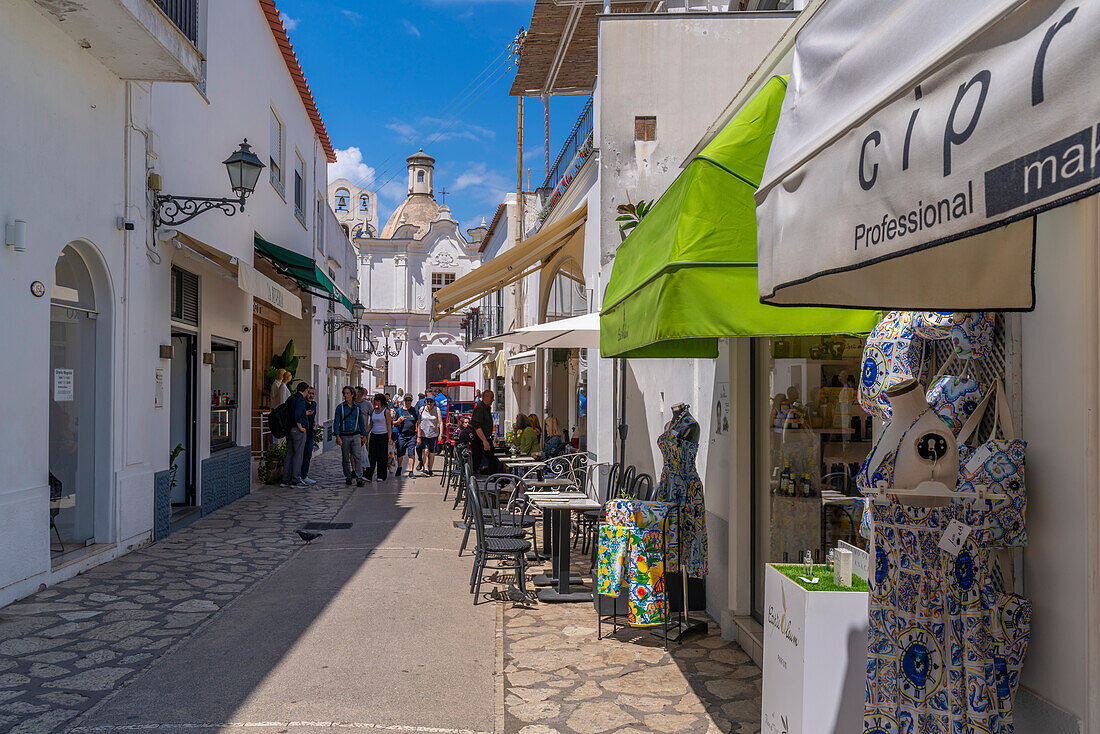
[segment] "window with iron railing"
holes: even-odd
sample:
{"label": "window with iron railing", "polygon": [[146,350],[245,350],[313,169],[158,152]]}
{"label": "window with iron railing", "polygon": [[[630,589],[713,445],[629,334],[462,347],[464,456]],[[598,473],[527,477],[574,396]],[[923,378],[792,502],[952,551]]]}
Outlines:
{"label": "window with iron railing", "polygon": [[198,42],[198,0],[155,0],[156,5],[165,13],[172,22],[194,45]]}
{"label": "window with iron railing", "polygon": [[468,313],[464,321],[465,337],[465,345],[467,346],[479,340],[499,335],[504,332],[504,310],[502,305],[483,305]]}

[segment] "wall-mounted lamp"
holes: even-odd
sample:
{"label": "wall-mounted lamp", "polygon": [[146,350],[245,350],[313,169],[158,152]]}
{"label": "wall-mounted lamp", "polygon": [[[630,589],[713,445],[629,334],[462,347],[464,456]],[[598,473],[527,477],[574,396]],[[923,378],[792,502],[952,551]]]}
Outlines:
{"label": "wall-mounted lamp", "polygon": [[26,221],[21,219],[16,219],[12,222],[9,222],[5,228],[5,241],[6,245],[12,247],[15,252],[24,252],[26,248]]}
{"label": "wall-mounted lamp", "polygon": [[264,164],[253,152],[246,139],[224,162],[231,182],[231,188],[238,198],[187,197],[161,194],[162,181],[159,174],[151,173],[147,184],[154,193],[153,220],[155,229],[164,224],[175,225],[182,224],[209,210],[218,209],[229,216],[244,210],[247,197],[253,192]]}

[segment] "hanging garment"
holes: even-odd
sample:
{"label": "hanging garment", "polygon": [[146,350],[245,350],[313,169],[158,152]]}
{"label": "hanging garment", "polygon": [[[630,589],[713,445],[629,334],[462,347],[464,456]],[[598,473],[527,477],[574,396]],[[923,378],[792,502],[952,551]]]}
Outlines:
{"label": "hanging garment", "polygon": [[672,572],[678,571],[677,550],[678,526],[676,505],[669,502],[647,501],[628,499],[612,499],[605,504],[605,522],[610,525],[626,528],[649,529],[667,529],[667,571]]}
{"label": "hanging garment", "polygon": [[1002,732],[1009,734],[1013,731],[1012,714],[1012,704],[1019,686],[1019,679],[1027,649],[1030,635],[1031,603],[1021,596],[1014,594],[1001,594],[994,601],[991,612],[991,629],[993,649],[992,667],[997,701],[997,709],[1002,721]]}
{"label": "hanging garment", "polygon": [[1026,646],[1030,608],[1003,602],[1011,634],[1002,636],[1004,682],[999,696],[996,663],[999,639],[992,629],[991,610],[998,602],[987,569],[987,551],[972,534],[954,557],[939,548],[939,541],[951,520],[973,520],[965,506],[958,504],[935,508],[915,508],[893,501],[886,504],[872,503],[870,508],[874,518],[875,565],[870,583],[868,649],[864,731],[879,734],[909,734],[971,732],[1011,732],[1012,695]]}
{"label": "hanging garment", "polygon": [[620,527],[602,523],[599,532],[597,591],[600,595],[618,597],[622,590],[624,561],[628,586],[628,624],[637,628],[664,624],[668,617],[668,605],[664,582],[664,536],[661,530]]}
{"label": "hanging garment", "polygon": [[667,431],[659,437],[657,442],[663,456],[663,469],[655,496],[658,500],[674,503],[678,508],[678,557],[690,577],[704,578],[708,571],[708,557],[705,509],[702,483],[695,466],[699,443],[679,440],[673,432]]}

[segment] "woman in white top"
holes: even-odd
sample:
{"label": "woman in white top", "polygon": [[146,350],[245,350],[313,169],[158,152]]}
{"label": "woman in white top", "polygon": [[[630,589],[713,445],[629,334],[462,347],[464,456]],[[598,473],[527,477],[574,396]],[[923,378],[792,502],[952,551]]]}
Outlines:
{"label": "woman in white top", "polygon": [[441,426],[441,413],[433,396],[430,393],[420,411],[417,431],[418,441],[418,447],[425,452],[424,463],[424,474],[432,476],[432,468],[434,456],[438,451],[438,444]]}
{"label": "woman in white top", "polygon": [[392,416],[383,395],[375,395],[373,402],[373,408],[368,418],[369,428],[368,451],[368,467],[364,474],[364,478],[369,480],[373,474],[377,482],[381,482],[386,479],[392,439]]}
{"label": "woman in white top", "polygon": [[270,389],[270,407],[273,410],[283,404],[290,396],[290,392],[287,384],[292,376],[286,371],[282,369],[278,369],[276,373]]}

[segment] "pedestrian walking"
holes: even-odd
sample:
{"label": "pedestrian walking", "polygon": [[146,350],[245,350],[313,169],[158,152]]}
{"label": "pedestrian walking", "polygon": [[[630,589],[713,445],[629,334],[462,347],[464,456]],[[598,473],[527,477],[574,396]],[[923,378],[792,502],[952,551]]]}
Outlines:
{"label": "pedestrian walking", "polygon": [[396,447],[396,476],[400,476],[407,456],[408,468],[407,474],[409,478],[415,478],[415,457],[417,442],[419,419],[414,408],[412,394],[405,394],[403,400],[403,406],[395,408],[395,414],[394,423],[397,434]]}
{"label": "pedestrian walking", "polygon": [[301,470],[306,444],[307,404],[305,393],[309,386],[303,381],[298,385],[294,394],[288,399],[291,422],[287,437],[282,487],[296,487],[303,486],[301,479]]}
{"label": "pedestrian walking", "polygon": [[301,473],[302,482],[310,486],[317,482],[309,477],[312,456],[315,449],[315,437],[317,410],[316,393],[315,387],[309,386],[304,394],[307,403],[306,414],[307,420],[306,427],[306,442],[304,450]]}
{"label": "pedestrian walking", "polygon": [[[373,400],[364,386],[360,385],[356,389],[355,403],[358,405],[365,420],[368,424],[368,436],[370,427],[369,424],[371,415],[373,408]],[[367,449],[365,444],[360,457],[359,463],[356,467],[358,474],[368,481],[371,478],[367,476]]]}
{"label": "pedestrian walking", "polygon": [[474,431],[475,437],[471,442],[471,448],[473,464],[475,471],[485,470],[489,475],[499,472],[499,462],[493,454],[492,434],[494,425],[491,410],[494,394],[491,390],[486,390],[481,393],[480,398],[472,412],[470,420],[471,427]]}
{"label": "pedestrian walking", "polygon": [[361,475],[361,469],[363,465],[363,450],[367,440],[367,427],[366,418],[359,405],[355,401],[356,391],[348,385],[342,389],[343,401],[337,407],[334,415],[333,428],[336,435],[336,443],[341,449],[341,463],[347,486],[355,481],[357,486],[362,487],[365,483]]}
{"label": "pedestrian walking", "polygon": [[[418,438],[416,450],[417,464],[417,471],[425,471],[424,457],[424,453]],[[422,410],[427,401],[426,393],[419,393],[418,398],[414,406],[414,412],[418,417],[418,421]]]}
{"label": "pedestrian walking", "polygon": [[386,480],[388,463],[392,442],[392,420],[390,412],[386,406],[385,396],[381,394],[375,394],[373,401],[373,405],[369,418],[370,424],[368,442],[368,467],[364,473],[364,477],[368,482],[373,477],[378,483]]}
{"label": "pedestrian walking", "polygon": [[433,396],[426,400],[418,412],[419,418],[417,430],[417,440],[418,452],[423,462],[423,472],[428,476],[432,476],[434,455],[438,453],[438,443],[441,431],[442,415]]}

